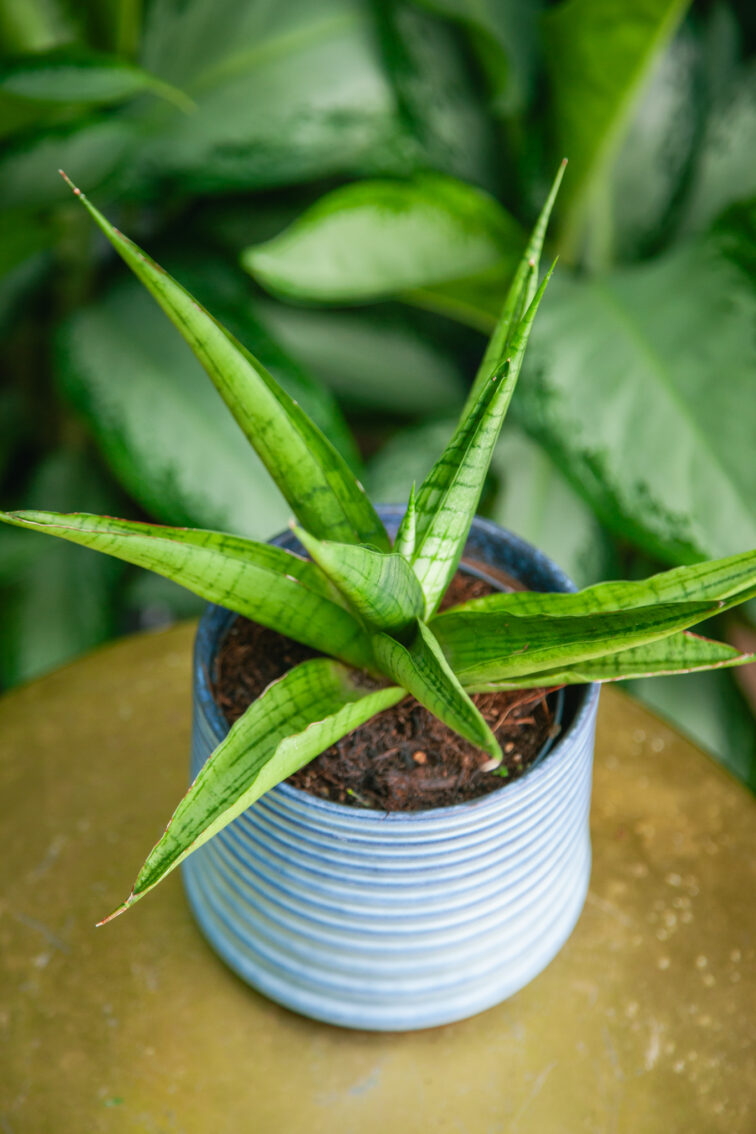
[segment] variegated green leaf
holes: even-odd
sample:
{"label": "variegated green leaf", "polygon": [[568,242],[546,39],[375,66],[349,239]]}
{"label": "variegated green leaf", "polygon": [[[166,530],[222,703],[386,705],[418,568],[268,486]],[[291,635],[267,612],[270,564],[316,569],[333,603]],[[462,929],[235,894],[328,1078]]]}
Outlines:
{"label": "variegated green leaf", "polygon": [[417,533],[413,558],[413,567],[425,594],[427,615],[435,611],[459,563],[503,421],[516,384],[535,315],[551,275],[551,270],[543,280],[511,340],[511,354],[495,371],[482,390],[476,406],[459,425],[449,444],[424,481],[417,496]]}
{"label": "variegated green leaf", "polygon": [[331,587],[315,565],[285,550],[228,534],[191,529],[166,527],[83,514],[65,514],[36,511],[0,513],[0,520],[36,531],[42,531],[103,552],[170,578],[210,601],[215,602],[319,650],[341,658],[357,666],[372,668],[372,656],[368,639],[353,616],[334,600]]}
{"label": "variegated green leaf", "polygon": [[406,511],[400,523],[394,542],[394,550],[407,559],[411,559],[415,549],[417,520],[415,483],[412,482]]}
{"label": "variegated green leaf", "polygon": [[370,543],[389,551],[389,541],[380,519],[340,454],[255,357],[226,331],[189,293],[126,237],[116,230],[77,188],[71,187],[124,261],[148,289],[194,351],[299,519],[316,535],[345,542]]}
{"label": "variegated green leaf", "polygon": [[294,532],[307,551],[344,596],[351,607],[369,627],[399,636],[423,614],[424,598],[420,585],[408,561],[397,553],[383,553],[367,547],[318,540],[298,527],[294,527]]}
{"label": "variegated green leaf", "polygon": [[377,662],[384,672],[409,692],[426,708],[464,738],[488,752],[497,762],[501,760],[501,752],[497,741],[477,708],[462,687],[429,628],[420,620],[414,635],[404,645],[384,633],[373,635],[373,648]]}
{"label": "variegated green leaf", "polygon": [[[506,612],[522,617],[568,617],[634,609],[658,603],[691,602],[718,603],[723,610],[751,598],[756,586],[756,550],[712,561],[674,568],[640,581],[614,581],[597,584],[573,594],[531,592],[497,593],[474,600],[455,610]],[[449,616],[447,612],[438,616],[432,625]]]}
{"label": "variegated green leaf", "polygon": [[463,412],[464,417],[474,408],[486,383],[501,361],[508,356],[512,340],[523,314],[531,303],[536,293],[541,253],[549,221],[561,184],[567,162],[564,158],[559,168],[546,201],[537,220],[506,296],[498,321],[489,341]]}
{"label": "variegated green leaf", "polygon": [[611,682],[625,679],[694,672],[737,666],[753,661],[756,655],[745,653],[727,644],[708,639],[683,631],[657,641],[628,649],[607,656],[591,659],[560,669],[541,671],[531,676],[525,675],[512,680],[476,684],[471,692],[491,692],[509,689],[577,684],[592,682]]}
{"label": "variegated green leaf", "polygon": [[630,610],[564,617],[519,617],[508,612],[474,611],[458,608],[433,620],[433,630],[453,669],[464,686],[476,688],[480,685],[546,671],[551,671],[655,641],[700,622],[717,611],[720,604],[679,602],[638,607]]}
{"label": "variegated green leaf", "polygon": [[315,756],[379,712],[397,703],[406,693],[394,686],[367,692],[357,673],[330,659],[318,658],[301,663],[267,688],[236,723],[205,764],[174,813],[165,832],[148,857],[137,878],[130,897],[109,917],[114,917],[139,900],[182,861],[278,783],[312,760]]}

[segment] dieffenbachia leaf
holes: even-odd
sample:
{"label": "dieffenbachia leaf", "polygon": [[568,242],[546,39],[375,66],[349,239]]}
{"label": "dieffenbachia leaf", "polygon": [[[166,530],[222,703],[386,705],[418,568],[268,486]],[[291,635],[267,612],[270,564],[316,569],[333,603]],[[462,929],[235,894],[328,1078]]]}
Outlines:
{"label": "dieffenbachia leaf", "polygon": [[[597,584],[572,594],[523,591],[512,593],[497,593],[472,600],[453,611],[506,612],[522,617],[565,617],[624,611],[660,603],[691,602],[716,603],[720,612],[749,598],[756,587],[756,551],[749,551],[718,560],[675,568],[639,581],[613,581]],[[433,625],[450,616],[451,611],[438,616]]]}
{"label": "dieffenbachia leaf", "polygon": [[175,581],[209,601],[222,605],[292,638],[357,666],[374,668],[369,642],[357,620],[335,601],[331,587],[316,565],[280,548],[228,534],[147,524],[91,515],[28,511],[0,514],[0,519],[17,526],[54,535],[149,569]]}
{"label": "dieffenbachia leaf", "polygon": [[4,61],[0,67],[0,90],[18,98],[46,102],[66,102],[104,105],[122,101],[143,93],[152,93],[165,99],[186,112],[194,108],[194,102],[183,92],[125,59],[103,53],[83,52],[77,49],[59,48],[46,52],[31,52],[17,58]]}
{"label": "dieffenbachia leaf", "polygon": [[332,659],[318,658],[303,662],[267,687],[239,719],[202,768],[139,873],[130,897],[109,917],[115,917],[146,894],[193,851],[200,847],[265,793],[339,739],[405,696],[404,690],[393,686],[367,691],[358,674]]}
{"label": "dieffenbachia leaf", "polygon": [[416,537],[417,516],[416,507],[416,492],[414,481],[411,487],[406,511],[399,525],[394,542],[394,550],[407,559],[411,558],[414,552]]}
{"label": "dieffenbachia leaf", "polygon": [[718,611],[719,603],[679,602],[637,607],[629,610],[563,617],[519,617],[507,611],[468,611],[462,608],[444,614],[433,620],[433,630],[449,662],[464,687],[476,688],[480,685],[546,671],[551,671],[655,641],[696,624]]}
{"label": "dieffenbachia leaf", "polygon": [[489,692],[530,687],[557,686],[595,682],[611,682],[625,679],[687,673],[742,665],[755,660],[756,655],[745,653],[732,646],[684,631],[659,640],[602,657],[590,659],[559,669],[541,671],[531,676],[523,675],[511,680],[475,683],[471,692]]}
{"label": "dieffenbachia leaf", "polygon": [[241,264],[272,292],[308,302],[341,304],[372,301],[462,278],[505,265],[509,271],[519,257],[523,243],[519,225],[492,197],[469,184],[436,174],[427,174],[408,181],[361,181],[333,190],[304,212],[292,225],[268,242],[244,250]]}
{"label": "dieffenbachia leaf", "polygon": [[511,354],[496,370],[482,390],[476,406],[461,422],[448,445],[422,484],[417,497],[417,532],[413,557],[413,567],[425,594],[427,615],[435,611],[457,567],[480,496],[504,417],[516,385],[534,318],[550,277],[553,267],[542,282],[510,341]]}
{"label": "dieffenbachia leaf", "polygon": [[567,162],[564,158],[559,168],[546,201],[537,220],[506,296],[497,324],[489,340],[463,412],[463,418],[475,407],[483,389],[498,365],[508,356],[511,344],[523,314],[531,304],[537,290],[540,259],[546,232],[553,207],[560,188]]}
{"label": "dieffenbachia leaf", "polygon": [[266,369],[177,282],[107,221],[76,187],[71,187],[119,254],[154,297],[196,354],[300,521],[317,536],[352,543],[368,543],[389,551],[389,540],[380,519],[340,454]]}
{"label": "dieffenbachia leaf", "polygon": [[373,635],[372,642],[376,660],[383,671],[410,693],[426,708],[461,736],[486,751],[497,761],[501,761],[501,752],[496,739],[477,708],[462,687],[430,630],[422,621],[418,621],[415,634],[404,644],[383,633]]}
{"label": "dieffenbachia leaf", "polygon": [[295,526],[294,532],[311,557],[345,597],[351,607],[368,627],[392,634],[401,634],[423,614],[424,597],[419,583],[408,561],[401,554],[380,552],[366,547],[318,540],[307,532]]}

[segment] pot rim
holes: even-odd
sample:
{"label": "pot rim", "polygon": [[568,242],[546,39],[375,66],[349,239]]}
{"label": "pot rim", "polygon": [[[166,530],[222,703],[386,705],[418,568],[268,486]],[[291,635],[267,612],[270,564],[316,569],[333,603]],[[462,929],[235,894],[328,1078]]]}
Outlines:
{"label": "pot rim", "polygon": [[[283,781],[265,793],[261,800],[276,793],[293,803],[311,810],[354,822],[379,820],[383,823],[401,823],[438,820],[443,817],[455,818],[496,809],[501,805],[503,792],[512,804],[525,793],[537,790],[540,781],[552,773],[570,748],[573,738],[590,724],[600,692],[599,682],[576,686],[579,702],[570,723],[544,754],[539,756],[517,780],[502,783],[502,787],[483,796],[456,804],[416,811],[387,811],[371,808],[359,808],[318,797]],[[211,602],[201,617],[195,641],[194,665],[196,686],[195,691],[218,743],[228,734],[229,727],[214,697],[208,668],[203,655],[209,653],[213,659],[222,637],[238,614]],[[566,593],[578,590],[567,574],[538,548],[491,520],[476,515],[472,523],[478,531],[498,539],[504,536],[510,547],[525,557],[541,562]],[[406,509],[404,505],[378,505],[379,514],[383,520],[400,519]],[[268,541],[284,547],[294,537],[287,530]]]}

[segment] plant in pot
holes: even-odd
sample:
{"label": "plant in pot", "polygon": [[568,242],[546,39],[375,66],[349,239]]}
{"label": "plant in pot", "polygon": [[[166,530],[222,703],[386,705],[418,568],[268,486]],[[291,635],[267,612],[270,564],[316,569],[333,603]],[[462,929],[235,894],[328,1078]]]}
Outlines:
{"label": "plant in pot", "polygon": [[[161,305],[197,355],[295,513],[299,525],[267,544],[217,532],[171,528],[89,515],[28,512],[0,513],[4,521],[98,549],[174,579],[213,603],[200,623],[195,654],[194,779],[115,917],[144,896],[180,863],[198,923],[221,955],[252,985],[297,1011],[342,1025],[383,1029],[416,1028],[463,1018],[512,994],[545,967],[566,940],[582,909],[590,870],[588,815],[594,727],[600,683],[627,677],[738,665],[752,658],[727,645],[693,636],[689,627],[756,594],[756,552],[670,570],[645,581],[603,583],[577,593],[559,569],[535,549],[474,515],[490,459],[517,380],[531,328],[551,272],[538,284],[540,254],[562,167],[525,250],[461,419],[447,447],[405,507],[375,509],[334,448],[252,355],[180,286],[77,194],[111,243]],[[382,793],[387,784],[400,787],[410,811]],[[516,578],[521,589],[502,589],[501,570]],[[223,684],[235,664],[240,691]],[[361,778],[349,781],[350,753]]]}

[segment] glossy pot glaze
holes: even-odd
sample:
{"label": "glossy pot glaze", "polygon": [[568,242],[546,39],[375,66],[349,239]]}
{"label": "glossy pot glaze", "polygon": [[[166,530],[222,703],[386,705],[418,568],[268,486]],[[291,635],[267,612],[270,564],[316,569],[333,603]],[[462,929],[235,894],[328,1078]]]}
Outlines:
{"label": "glossy pot glaze", "polygon": [[[521,778],[482,798],[447,808],[390,814],[323,801],[284,783],[276,787],[183,863],[185,884],[193,913],[210,944],[245,981],[272,999],[304,1015],[342,1026],[376,1030],[410,1030],[470,1017],[519,991],[551,961],[572,931],[584,904],[590,872],[589,807],[598,686],[572,688],[565,697],[563,732],[555,743]],[[217,650],[235,615],[211,605],[200,622],[195,649],[192,778],[228,730],[214,699],[210,682]],[[534,548],[488,521],[475,519],[465,557],[514,575],[533,590],[563,591],[575,589],[560,569]],[[389,531],[394,532],[403,509],[388,507],[380,510]],[[272,541],[288,548],[299,547],[290,532]]]}

